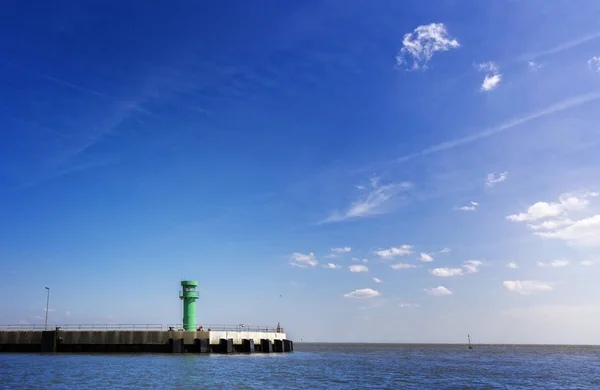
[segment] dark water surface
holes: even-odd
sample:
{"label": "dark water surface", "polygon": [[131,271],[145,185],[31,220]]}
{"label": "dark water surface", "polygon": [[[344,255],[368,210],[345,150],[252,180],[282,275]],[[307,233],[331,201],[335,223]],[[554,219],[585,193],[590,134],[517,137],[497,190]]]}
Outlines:
{"label": "dark water surface", "polygon": [[253,355],[98,355],[66,354],[49,355],[35,354],[0,354],[0,389],[71,389],[84,388],[117,389],[156,388],[163,389],[381,389],[535,389],[600,389],[600,347],[564,346],[478,346],[472,351],[463,346],[442,345],[323,344],[296,344],[296,352],[287,354]]}

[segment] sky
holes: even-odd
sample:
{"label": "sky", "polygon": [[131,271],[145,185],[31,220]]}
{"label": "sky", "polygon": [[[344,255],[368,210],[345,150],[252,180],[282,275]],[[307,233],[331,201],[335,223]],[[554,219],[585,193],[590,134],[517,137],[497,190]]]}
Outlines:
{"label": "sky", "polygon": [[273,1],[117,1],[4,2],[0,20],[0,263],[0,324],[42,324],[45,316],[46,287],[50,287],[49,324],[181,324],[180,280],[198,280],[197,324],[281,324],[295,341],[464,343],[469,333],[475,343],[557,343],[600,344],[600,49],[600,3],[594,0],[566,1],[392,1],[331,0],[292,2]]}

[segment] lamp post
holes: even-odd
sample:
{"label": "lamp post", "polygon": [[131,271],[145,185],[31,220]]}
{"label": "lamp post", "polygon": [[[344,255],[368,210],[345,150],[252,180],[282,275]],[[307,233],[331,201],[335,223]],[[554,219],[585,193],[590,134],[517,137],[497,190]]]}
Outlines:
{"label": "lamp post", "polygon": [[47,291],[47,303],[46,308],[45,325],[45,330],[47,330],[48,315],[49,307],[48,308],[49,302],[49,297],[50,289],[49,287],[45,287],[45,288]]}

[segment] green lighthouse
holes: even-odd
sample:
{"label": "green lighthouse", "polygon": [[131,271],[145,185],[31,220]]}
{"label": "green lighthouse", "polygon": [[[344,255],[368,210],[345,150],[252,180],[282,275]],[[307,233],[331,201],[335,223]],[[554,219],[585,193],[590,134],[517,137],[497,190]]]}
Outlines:
{"label": "green lighthouse", "polygon": [[186,331],[196,331],[196,309],[195,302],[199,297],[199,293],[195,290],[198,285],[197,281],[186,280],[181,282],[182,290],[180,293],[180,297],[183,301],[183,329]]}

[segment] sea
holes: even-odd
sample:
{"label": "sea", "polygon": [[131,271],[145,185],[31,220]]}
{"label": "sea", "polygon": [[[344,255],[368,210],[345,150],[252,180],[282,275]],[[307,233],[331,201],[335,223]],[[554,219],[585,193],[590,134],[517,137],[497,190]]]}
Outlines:
{"label": "sea", "polygon": [[477,345],[471,351],[465,345],[349,344],[295,343],[294,353],[241,355],[103,354],[0,354],[0,389],[274,389],[600,389],[600,346],[541,346]]}

